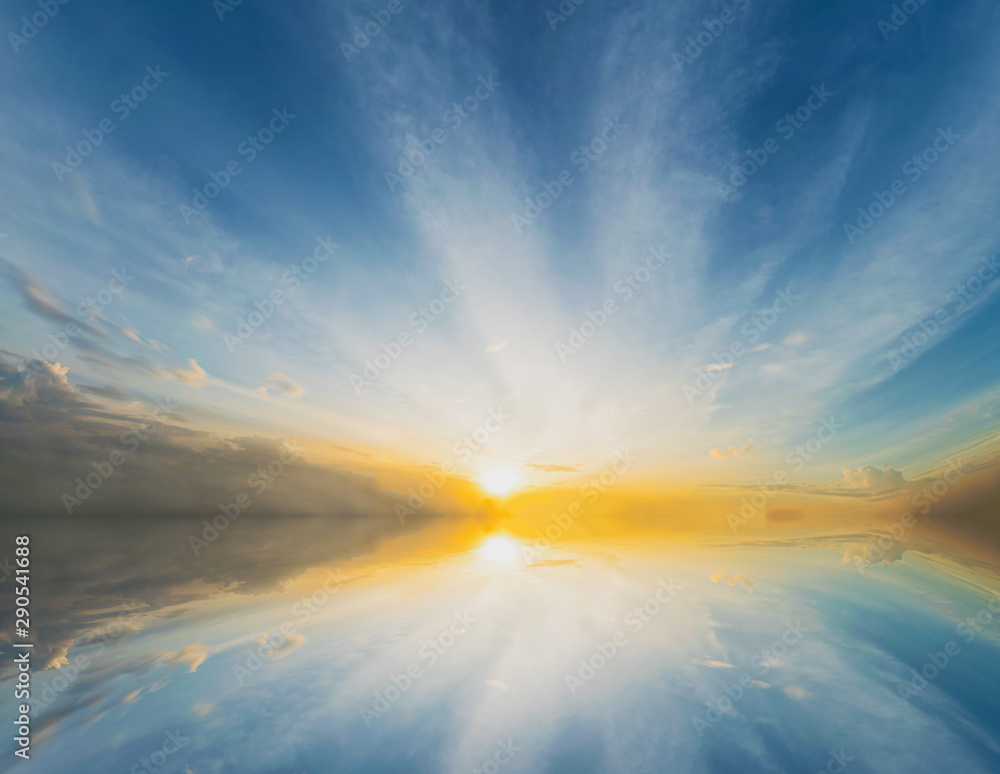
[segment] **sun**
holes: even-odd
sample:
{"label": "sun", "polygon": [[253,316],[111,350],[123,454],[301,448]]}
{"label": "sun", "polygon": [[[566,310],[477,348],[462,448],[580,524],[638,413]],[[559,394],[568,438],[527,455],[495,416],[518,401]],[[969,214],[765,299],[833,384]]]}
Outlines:
{"label": "sun", "polygon": [[521,561],[520,543],[504,535],[498,535],[489,538],[480,545],[477,552],[480,558],[492,563],[513,564]]}
{"label": "sun", "polygon": [[479,479],[479,483],[483,490],[492,495],[502,497],[507,495],[516,490],[520,484],[520,478],[515,471],[507,469],[495,469],[486,472],[481,475]]}

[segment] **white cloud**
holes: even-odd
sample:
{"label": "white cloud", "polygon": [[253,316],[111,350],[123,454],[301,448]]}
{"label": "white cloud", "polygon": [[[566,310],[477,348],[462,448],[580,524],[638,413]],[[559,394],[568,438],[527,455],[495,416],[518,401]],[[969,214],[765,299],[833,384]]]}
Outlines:
{"label": "white cloud", "polygon": [[713,659],[694,659],[692,663],[712,668],[733,668],[734,664]]}
{"label": "white cloud", "polygon": [[268,640],[266,635],[261,635],[257,641],[258,643],[271,645],[273,651],[267,656],[271,660],[277,660],[285,657],[305,643],[306,637],[299,633],[293,633],[285,637],[277,647],[273,646]]}
{"label": "white cloud", "polygon": [[714,583],[724,582],[726,585],[733,586],[741,583],[751,594],[755,583],[751,579],[745,578],[739,575],[732,575],[726,578],[726,573],[715,573],[710,576],[710,580]]}
{"label": "white cloud", "polygon": [[719,363],[714,363],[694,369],[695,373],[710,373],[731,368],[733,367],[734,363],[727,363],[723,364]]}
{"label": "white cloud", "polygon": [[856,489],[870,489],[876,491],[885,491],[902,487],[906,483],[901,473],[887,465],[881,469],[868,465],[862,465],[856,472],[846,468],[842,468],[845,486]]}
{"label": "white cloud", "polygon": [[710,452],[710,456],[717,459],[725,459],[727,452],[730,456],[737,457],[742,456],[750,453],[754,447],[752,437],[741,447],[737,447],[733,445],[727,446],[724,452],[717,448],[713,448]]}
{"label": "white cloud", "polygon": [[299,384],[283,373],[272,371],[267,374],[265,384],[258,388],[257,392],[263,395],[267,396],[267,388],[272,388],[279,391],[284,397],[293,398],[298,398],[303,397],[306,393],[305,389]]}
{"label": "white cloud", "polygon": [[753,449],[753,440],[751,437],[743,446],[738,448],[731,445],[726,448],[726,451],[732,456],[741,456],[750,453]]}
{"label": "white cloud", "polygon": [[194,643],[183,647],[181,650],[168,652],[163,656],[163,660],[169,663],[182,664],[188,664],[188,673],[194,673],[197,669],[208,657],[209,653],[206,647],[199,643]]}
{"label": "white cloud", "polygon": [[30,365],[30,370],[15,372],[11,369],[7,372],[0,371],[0,402],[16,407],[21,407],[25,404],[43,400],[52,400],[59,394],[72,394],[74,391],[66,376],[68,369],[57,363],[33,360]]}
{"label": "white cloud", "polygon": [[204,716],[210,713],[214,707],[214,702],[206,701],[208,702],[200,702],[195,704],[192,709],[194,713],[200,716]]}
{"label": "white cloud", "polygon": [[888,549],[882,549],[877,542],[877,537],[873,536],[867,543],[850,543],[845,546],[841,562],[843,564],[853,563],[861,567],[867,567],[881,563],[887,566],[901,559],[906,549],[904,545],[894,540]]}
{"label": "white cloud", "polygon": [[206,371],[199,365],[195,359],[189,359],[187,368],[176,367],[168,369],[166,373],[167,378],[174,378],[179,380],[188,386],[197,387],[201,387],[205,385],[208,379]]}

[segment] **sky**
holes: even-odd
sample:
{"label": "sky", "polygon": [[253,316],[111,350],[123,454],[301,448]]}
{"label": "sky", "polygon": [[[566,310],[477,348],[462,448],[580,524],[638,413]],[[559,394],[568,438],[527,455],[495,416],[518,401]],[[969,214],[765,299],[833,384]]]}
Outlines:
{"label": "sky", "polygon": [[[4,76],[4,224],[3,345],[15,365],[37,354],[64,367],[68,383],[151,402],[168,394],[210,431],[301,437],[329,462],[439,465],[496,410],[510,417],[477,460],[458,460],[467,477],[497,465],[540,487],[560,479],[528,465],[600,469],[617,449],[635,452],[639,476],[662,483],[749,480],[768,473],[831,416],[845,428],[809,468],[810,479],[834,483],[842,468],[891,467],[910,478],[994,432],[997,323],[992,129],[996,115],[990,5],[924,6],[896,31],[878,25],[889,14],[864,4],[732,6],[735,17],[699,54],[696,37],[720,30],[700,5],[583,4],[563,20],[540,7],[405,4],[363,49],[350,41],[372,17],[363,5],[215,8],[199,1],[158,9],[107,3],[87,11],[68,4],[34,37],[18,43],[20,6],[6,14],[12,50]],[[877,220],[857,214],[884,191],[896,199]],[[111,132],[73,169],[73,147],[103,133]],[[48,339],[70,320],[88,325],[60,345]],[[947,149],[930,165],[911,161],[936,143]],[[726,450],[753,449],[744,461]]]}
{"label": "sky", "polygon": [[[240,643],[254,604],[342,565],[368,594],[374,579],[400,589],[498,535],[512,540],[534,571],[591,594],[566,546],[641,545],[644,538],[760,551],[749,571],[698,567],[699,605],[690,626],[757,636],[738,606],[709,621],[716,595],[748,592],[767,567],[783,590],[795,585],[798,557],[825,556],[823,615],[876,652],[913,662],[896,631],[848,630],[867,587],[841,583],[845,574],[875,570],[926,582],[927,556],[946,556],[974,575],[997,565],[1000,452],[1000,275],[997,6],[978,0],[917,3],[588,0],[542,3],[391,0],[277,3],[189,0],[167,4],[13,1],[0,12],[0,463],[4,535],[36,534],[42,635],[36,658],[57,672],[122,603],[138,603],[146,616],[113,660],[122,675],[197,668]],[[369,690],[350,649],[392,645],[409,613],[397,606],[362,623],[370,638],[336,656],[350,689]],[[189,628],[229,604],[235,611],[211,648]],[[757,731],[751,744],[785,765],[805,764]],[[720,644],[684,643],[684,657],[726,661]],[[957,701],[977,724],[988,715],[961,684]],[[969,588],[956,581],[931,599],[951,603]],[[697,759],[706,771],[730,771],[733,759]],[[781,604],[809,605],[816,601],[784,591]],[[936,633],[933,613],[912,631]],[[177,614],[177,636],[157,634]]]}

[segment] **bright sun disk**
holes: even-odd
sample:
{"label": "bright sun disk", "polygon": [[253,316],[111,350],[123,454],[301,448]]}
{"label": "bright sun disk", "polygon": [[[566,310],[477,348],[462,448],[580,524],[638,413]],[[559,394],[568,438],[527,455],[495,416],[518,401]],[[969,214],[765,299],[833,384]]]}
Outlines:
{"label": "bright sun disk", "polygon": [[487,472],[481,475],[479,481],[481,487],[488,493],[497,496],[504,496],[517,489],[520,482],[518,475],[513,471],[505,469],[495,469]]}
{"label": "bright sun disk", "polygon": [[520,561],[519,543],[511,538],[499,535],[487,539],[478,547],[478,553],[481,558],[491,562],[514,563]]}

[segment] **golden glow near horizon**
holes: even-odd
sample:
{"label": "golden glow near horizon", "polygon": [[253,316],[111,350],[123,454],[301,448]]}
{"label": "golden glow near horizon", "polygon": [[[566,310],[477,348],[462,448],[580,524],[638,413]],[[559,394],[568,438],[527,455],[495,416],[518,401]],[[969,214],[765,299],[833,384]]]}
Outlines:
{"label": "golden glow near horizon", "polygon": [[521,544],[511,538],[504,535],[496,535],[485,540],[479,547],[477,551],[480,558],[492,563],[505,564],[513,564],[521,561]]}
{"label": "golden glow near horizon", "polygon": [[518,489],[522,483],[521,478],[515,471],[505,468],[500,468],[487,471],[480,475],[479,484],[484,491],[492,495],[502,497],[507,495]]}

